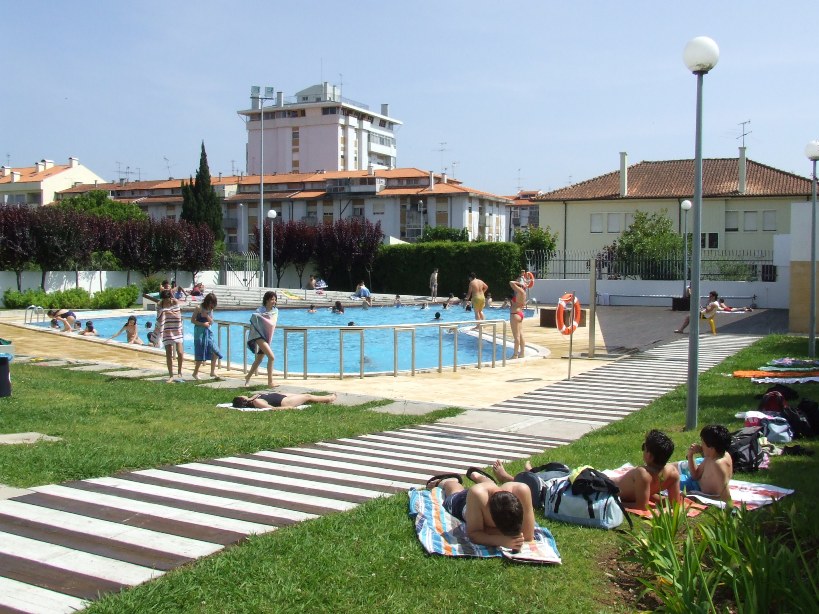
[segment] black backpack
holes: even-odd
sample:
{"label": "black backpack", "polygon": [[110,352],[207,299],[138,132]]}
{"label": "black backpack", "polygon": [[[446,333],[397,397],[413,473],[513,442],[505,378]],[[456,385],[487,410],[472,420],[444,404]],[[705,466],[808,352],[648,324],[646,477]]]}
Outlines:
{"label": "black backpack", "polygon": [[811,427],[812,435],[819,435],[819,403],[810,399],[802,398],[796,408],[803,413]]}
{"label": "black backpack", "polygon": [[587,467],[582,470],[575,478],[571,485],[571,491],[573,495],[579,496],[583,496],[591,506],[592,497],[600,494],[611,496],[622,511],[630,526],[633,526],[630,518],[623,505],[619,496],[620,490],[618,486],[605,474],[593,468]]}
{"label": "black backpack", "polygon": [[750,426],[739,430],[731,434],[731,443],[728,451],[732,459],[734,472],[753,472],[757,471],[764,457],[759,441],[762,435],[762,427],[758,426]]}
{"label": "black backpack", "polygon": [[798,409],[787,407],[782,412],[782,416],[787,420],[792,430],[794,439],[811,437],[815,434],[811,424],[804,413]]}

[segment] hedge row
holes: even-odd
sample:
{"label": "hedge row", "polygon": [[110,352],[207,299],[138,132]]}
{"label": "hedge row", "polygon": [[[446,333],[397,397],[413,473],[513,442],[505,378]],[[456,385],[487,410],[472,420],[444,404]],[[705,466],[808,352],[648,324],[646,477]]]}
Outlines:
{"label": "hedge row", "polygon": [[5,307],[11,309],[22,309],[32,305],[36,305],[48,309],[87,309],[92,308],[99,309],[126,308],[135,304],[140,294],[139,289],[135,284],[124,287],[107,289],[96,293],[92,296],[85,290],[81,288],[74,288],[50,293],[46,293],[40,289],[31,289],[21,292],[9,288],[2,294]]}

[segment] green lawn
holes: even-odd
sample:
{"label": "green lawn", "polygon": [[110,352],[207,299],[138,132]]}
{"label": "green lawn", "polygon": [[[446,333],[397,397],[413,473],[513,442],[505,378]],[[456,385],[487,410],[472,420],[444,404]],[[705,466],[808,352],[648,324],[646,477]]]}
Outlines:
{"label": "green lawn", "polygon": [[[260,536],[152,582],[96,602],[88,612],[305,612],[328,611],[365,612],[420,612],[432,609],[444,612],[626,612],[637,608],[616,582],[619,538],[615,533],[545,521],[539,513],[540,521],[553,531],[564,565],[543,568],[511,564],[499,559],[475,560],[430,557],[423,553],[407,515],[407,496],[403,494],[369,502],[348,513],[330,515]],[[211,407],[224,396],[187,387],[105,381],[101,378],[21,366],[14,369],[15,397],[0,404],[0,431],[9,431],[9,415],[15,416],[12,430],[37,430],[70,438],[65,444],[33,446],[24,466],[11,468],[21,454],[2,450],[0,481],[8,480],[23,485],[110,473],[118,468],[137,467],[298,443],[398,426],[417,419],[371,414],[362,408],[351,410],[316,409],[316,422],[307,420],[309,412],[264,415],[262,429],[257,415],[221,413]],[[676,458],[683,458],[688,444],[698,438],[696,432],[684,432],[685,396],[682,386],[631,417],[589,434],[574,443],[531,459],[536,463],[552,460],[611,468],[626,462],[639,463],[643,434],[651,428],[665,429],[677,444]],[[755,368],[778,356],[805,356],[806,340],[771,335],[706,374],[700,380],[700,425],[722,421],[732,430],[741,426],[734,413],[754,408],[763,386],[723,376],[738,368]],[[818,457],[775,457],[769,470],[744,478],[798,489],[796,494],[782,502],[810,512],[798,515],[800,532],[813,544],[819,537],[819,521],[812,511],[819,496]],[[793,386],[805,396],[819,400],[819,386]],[[81,451],[70,451],[80,441],[91,444],[96,460]],[[127,401],[117,402],[115,394],[128,393]],[[23,389],[41,384],[39,394]],[[520,461],[509,466],[513,473],[523,465]],[[816,441],[801,444],[819,451]],[[50,467],[41,471],[37,463],[45,461]],[[47,398],[33,408],[34,398]],[[63,447],[63,453],[43,449]],[[174,437],[163,434],[173,427]]]}

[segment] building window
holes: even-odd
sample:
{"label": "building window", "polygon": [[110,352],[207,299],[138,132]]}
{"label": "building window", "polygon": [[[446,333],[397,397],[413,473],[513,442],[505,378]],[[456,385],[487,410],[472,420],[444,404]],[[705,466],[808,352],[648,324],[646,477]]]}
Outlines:
{"label": "building window", "polygon": [[382,201],[375,201],[372,205],[372,211],[374,215],[383,215],[385,212],[385,203]]}
{"label": "building window", "polygon": [[612,233],[617,233],[621,232],[621,227],[620,225],[622,214],[618,213],[607,213],[607,232]]}
{"label": "building window", "polygon": [[590,233],[603,233],[603,213],[594,213],[590,215]]}
{"label": "building window", "polygon": [[745,211],[743,216],[744,220],[743,229],[747,232],[754,231],[758,231],[757,212],[755,211]]}
{"label": "building window", "polygon": [[739,212],[735,211],[725,211],[725,232],[738,232],[739,228]]}
{"label": "building window", "polygon": [[634,220],[634,214],[632,213],[625,213],[625,228],[627,229],[633,224]]}
{"label": "building window", "polygon": [[776,210],[768,210],[763,212],[763,231],[777,231],[776,214]]}
{"label": "building window", "polygon": [[292,146],[297,147],[299,146],[299,129],[297,128],[293,128],[292,131]]}
{"label": "building window", "polygon": [[719,249],[719,233],[701,233],[701,248],[706,249]]}

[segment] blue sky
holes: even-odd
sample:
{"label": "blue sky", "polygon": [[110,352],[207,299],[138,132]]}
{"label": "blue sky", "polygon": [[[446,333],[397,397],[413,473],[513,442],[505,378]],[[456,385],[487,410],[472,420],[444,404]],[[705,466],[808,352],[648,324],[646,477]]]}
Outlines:
{"label": "blue sky", "polygon": [[235,111],[248,107],[250,85],[271,85],[289,95],[323,80],[343,85],[343,95],[376,109],[389,102],[391,114],[405,123],[397,130],[398,165],[448,172],[470,186],[499,194],[513,194],[519,189],[554,189],[618,169],[620,151],[628,151],[630,162],[694,157],[695,78],[682,63],[685,42],[697,35],[711,36],[720,46],[720,62],[705,79],[704,156],[736,157],[742,121],[750,120],[746,142],[750,159],[805,176],[811,171],[803,147],[819,135],[819,47],[815,44],[819,2],[806,0],[778,3],[757,0],[592,2],[445,0],[329,2],[172,1],[98,1],[48,2],[24,7],[11,0],[0,0],[3,45],[0,161],[26,167],[45,157],[64,164],[71,155],[108,180],[128,168],[143,179],[190,176],[198,166],[199,144],[204,139],[213,175],[245,169],[245,126]]}

